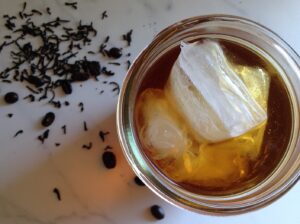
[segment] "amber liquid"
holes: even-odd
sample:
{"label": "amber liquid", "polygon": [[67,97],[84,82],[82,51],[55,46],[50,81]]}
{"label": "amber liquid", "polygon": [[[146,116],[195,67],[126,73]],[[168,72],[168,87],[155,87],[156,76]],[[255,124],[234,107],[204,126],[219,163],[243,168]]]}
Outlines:
{"label": "amber liquid", "polygon": [[[189,181],[177,181],[168,174],[166,165],[160,161],[151,158],[151,154],[140,138],[140,144],[148,158],[161,173],[176,184],[192,192],[207,195],[225,195],[232,194],[247,190],[263,181],[276,167],[280,162],[284,155],[290,138],[292,119],[289,96],[284,84],[278,72],[271,63],[251,50],[233,42],[223,40],[219,40],[226,55],[231,61],[239,65],[252,66],[258,66],[266,70],[270,77],[270,84],[268,102],[268,118],[259,154],[254,160],[248,161],[247,175],[228,183],[209,184],[209,185],[197,182]],[[179,54],[180,50],[178,47],[165,54],[155,62],[146,75],[139,90],[139,95],[148,88],[163,89],[168,79],[172,67]],[[140,124],[143,123],[142,118],[139,113],[135,110],[136,132],[139,133],[141,128]]]}

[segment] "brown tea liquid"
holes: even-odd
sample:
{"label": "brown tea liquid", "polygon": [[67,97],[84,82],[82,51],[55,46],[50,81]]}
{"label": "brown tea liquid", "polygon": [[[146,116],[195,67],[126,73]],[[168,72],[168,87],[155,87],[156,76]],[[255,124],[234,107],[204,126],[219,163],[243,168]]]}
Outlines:
{"label": "brown tea liquid", "polygon": [[[236,146],[241,148],[229,148],[234,146],[234,139],[224,144],[209,146],[206,150],[208,156],[202,158],[212,161],[202,162],[205,166],[199,166],[199,170],[193,170],[190,173],[202,175],[209,175],[216,168],[214,162],[219,164],[223,162],[222,166],[229,169],[235,169],[231,164],[238,163],[245,163],[244,168],[236,172],[241,175],[230,178],[230,176],[223,180],[222,179],[205,181],[205,179],[194,177],[188,177],[189,173],[173,170],[181,166],[175,165],[176,161],[171,159],[167,160],[153,158],[151,150],[146,147],[141,138],[140,143],[145,153],[151,162],[167,177],[176,184],[192,192],[207,195],[223,195],[237,193],[248,189],[254,186],[266,178],[275,168],[283,157],[290,139],[292,118],[291,113],[290,103],[287,91],[279,74],[272,64],[251,50],[233,42],[222,40],[218,40],[222,47],[229,61],[235,64],[262,68],[270,75],[270,84],[268,102],[268,118],[263,130],[258,129],[257,133],[261,135],[261,139],[262,143],[259,143],[258,155],[254,159],[246,157],[242,153],[235,157],[233,154],[243,150],[247,149],[247,145],[241,145],[240,143]],[[139,91],[140,97],[148,89],[153,89],[162,90],[167,82],[171,69],[180,52],[179,47],[170,51],[157,60],[149,70],[144,79]],[[140,133],[143,125],[144,119],[140,112],[136,109],[135,114],[136,132]],[[232,157],[236,161],[230,161]],[[194,158],[199,160],[199,156]],[[186,175],[181,178],[180,175]],[[244,144],[248,144],[246,140]],[[226,149],[221,147],[229,147]],[[207,164],[211,164],[210,168]],[[191,166],[195,169],[196,166]],[[215,151],[209,151],[210,149]]]}

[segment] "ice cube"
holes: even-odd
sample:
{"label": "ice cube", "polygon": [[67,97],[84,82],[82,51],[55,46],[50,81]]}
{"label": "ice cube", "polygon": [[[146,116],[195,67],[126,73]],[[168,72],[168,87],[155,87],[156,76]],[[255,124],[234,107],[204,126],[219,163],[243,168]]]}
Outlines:
{"label": "ice cube", "polygon": [[[257,86],[259,81],[265,84],[258,86],[263,93],[268,93],[269,83],[269,76],[260,68],[251,68],[252,76],[257,78],[255,79],[247,78],[245,82],[227,60],[219,43],[212,40],[205,40],[202,42],[197,42],[189,44],[182,43],[181,48],[181,52],[173,67],[168,81],[166,87],[166,94],[173,105],[191,128],[195,137],[200,141],[205,142],[218,142],[242,135],[264,122],[267,118],[267,112],[263,105],[260,104],[252,94],[248,86],[252,85]],[[267,94],[264,94],[264,100],[267,101]]]}
{"label": "ice cube", "polygon": [[146,146],[146,148],[152,152],[154,159],[161,159],[167,157],[175,157],[179,155],[186,147],[188,143],[187,137],[185,133],[185,129],[181,123],[180,119],[176,113],[172,108],[164,95],[164,93],[162,90],[154,89],[148,89],[143,92],[139,98],[137,105],[138,110],[140,114],[138,116],[142,116],[141,123],[142,126],[140,135],[141,135],[143,142]]}

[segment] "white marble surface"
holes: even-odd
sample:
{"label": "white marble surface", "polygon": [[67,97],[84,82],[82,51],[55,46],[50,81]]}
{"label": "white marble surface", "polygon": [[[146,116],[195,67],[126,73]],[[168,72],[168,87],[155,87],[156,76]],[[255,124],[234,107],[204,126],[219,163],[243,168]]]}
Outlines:
{"label": "white marble surface", "polygon": [[[293,224],[300,223],[299,201],[300,197],[300,184],[295,185],[288,193],[268,207],[248,214],[230,217],[214,217],[192,213],[173,207],[160,199],[146,188],[137,186],[133,181],[134,175],[124,158],[117,141],[115,126],[115,113],[117,97],[110,91],[111,87],[102,83],[103,80],[122,82],[126,72],[125,57],[119,60],[123,65],[119,68],[111,67],[117,74],[113,77],[100,77],[100,82],[90,81],[84,83],[82,89],[78,84],[74,89],[74,94],[66,98],[72,105],[58,110],[42,103],[29,104],[23,100],[14,105],[8,106],[3,103],[3,94],[13,87],[21,96],[26,95],[26,91],[18,85],[0,84],[0,224],[60,224],[151,223],[155,221],[149,213],[149,207],[153,204],[159,204],[165,209],[166,217],[157,223],[202,223],[211,224],[222,223],[239,224],[286,223]],[[215,13],[223,13],[244,16],[265,25],[276,32],[300,54],[300,3],[296,0],[283,1],[279,0],[219,0],[147,0],[92,0],[78,1],[78,11],[65,6],[63,1],[32,1],[27,5],[43,11],[48,5],[52,10],[52,18],[59,16],[70,19],[75,23],[79,20],[92,21],[99,31],[98,35],[99,41],[91,45],[90,49],[97,48],[107,33],[111,35],[113,44],[125,45],[119,39],[120,35],[133,28],[133,42],[131,47],[123,50],[132,53],[131,60],[149,43],[155,34],[168,25],[187,17]],[[57,118],[52,126],[49,139],[42,145],[36,138],[43,130],[37,125],[42,115],[50,110],[55,111]],[[112,145],[117,157],[117,168],[109,170],[105,169],[100,159],[106,143]],[[11,0],[0,0],[0,15],[7,13],[14,13],[20,9],[23,1]],[[107,130],[111,132],[105,144],[100,141],[98,134],[99,129]],[[9,57],[4,53],[0,53],[1,70],[9,61]],[[93,147],[90,151],[81,149],[81,144],[93,141]],[[58,201],[52,191],[55,186],[60,189],[62,200]],[[77,105],[81,101],[85,101],[85,111],[81,114]],[[82,132],[82,123],[86,119],[90,131]],[[67,124],[67,135],[61,135],[61,124]],[[107,10],[109,17],[104,20],[99,19],[103,10]],[[18,129],[23,129],[24,133],[16,138],[12,137]],[[6,32],[0,19],[0,38]],[[61,147],[55,147],[54,142],[61,142]],[[6,115],[11,112],[15,115],[9,119]],[[101,89],[106,91],[99,95]]]}

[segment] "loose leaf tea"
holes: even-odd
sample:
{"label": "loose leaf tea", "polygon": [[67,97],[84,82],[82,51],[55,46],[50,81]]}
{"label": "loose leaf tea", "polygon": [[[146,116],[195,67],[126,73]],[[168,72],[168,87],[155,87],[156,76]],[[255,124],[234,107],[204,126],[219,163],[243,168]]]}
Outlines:
{"label": "loose leaf tea", "polygon": [[122,36],[123,40],[125,40],[127,42],[128,46],[130,46],[132,41],[132,34],[133,30],[131,29],[130,31]]}
{"label": "loose leaf tea", "polygon": [[105,138],[107,134],[108,136],[109,132],[105,132],[101,130],[100,132],[99,130],[99,136],[103,143],[104,141],[105,143]]}
{"label": "loose leaf tea", "polygon": [[41,124],[43,125],[41,126],[47,127],[49,126],[54,122],[55,118],[55,114],[52,112],[48,112],[43,118]]}
{"label": "loose leaf tea", "polygon": [[43,144],[45,140],[49,137],[49,134],[50,130],[48,129],[46,130],[42,133],[43,134],[38,136],[38,140],[40,140],[42,144]]}
{"label": "loose leaf tea", "polygon": [[115,168],[116,164],[116,157],[114,153],[109,151],[105,151],[102,156],[102,160],[104,165],[107,169],[111,169]]}
{"label": "loose leaf tea", "polygon": [[70,7],[76,10],[77,8],[77,4],[79,3],[75,2],[65,2],[66,7],[67,6],[71,6]]}
{"label": "loose leaf tea", "polygon": [[4,97],[5,102],[9,104],[13,104],[17,102],[19,98],[17,93],[13,92],[8,92],[10,93],[6,93]]}
{"label": "loose leaf tea", "polygon": [[105,51],[106,55],[111,58],[117,59],[121,57],[122,55],[122,48],[119,48],[114,47],[110,48],[111,49]]}
{"label": "loose leaf tea", "polygon": [[58,201],[61,201],[61,196],[60,192],[58,188],[55,188],[54,187],[53,192],[55,195]]}
{"label": "loose leaf tea", "polygon": [[31,101],[29,102],[34,102],[35,100],[35,96],[31,94],[28,95],[22,99],[28,99]]}
{"label": "loose leaf tea", "polygon": [[[50,137],[50,133],[60,131],[60,126],[64,135],[67,133],[67,122],[56,127],[53,123],[58,115],[60,108],[71,109],[74,105],[77,113],[78,107],[80,112],[84,112],[86,103],[83,99],[76,101],[67,97],[77,91],[77,86],[85,87],[85,82],[101,80],[101,89],[96,92],[96,96],[104,92],[103,86],[107,85],[112,97],[120,92],[120,86],[115,80],[117,66],[123,65],[123,56],[128,55],[128,47],[132,41],[132,28],[128,33],[117,36],[110,36],[102,32],[98,33],[98,26],[89,21],[72,21],[68,18],[55,16],[55,11],[48,7],[37,9],[32,9],[29,1],[23,3],[20,10],[13,15],[3,15],[3,24],[4,40],[0,45],[0,55],[9,55],[10,62],[0,73],[0,81],[6,85],[17,83],[20,88],[24,88],[25,94],[21,95],[24,103],[33,104],[40,106],[48,104],[54,107],[52,112],[48,112],[35,120],[43,126],[38,134],[37,139],[43,144]],[[116,158],[111,146],[106,145],[102,158],[105,167],[110,170],[116,166]],[[19,99],[18,93],[11,91],[2,96],[7,104],[16,103]],[[78,10],[79,2],[64,2],[64,10]],[[61,139],[54,139],[54,142],[47,142],[47,146],[42,148],[65,146]],[[87,141],[78,145],[89,151],[93,146],[93,142]],[[62,200],[60,191],[56,186],[52,191],[59,202]],[[99,135],[102,142],[107,141],[108,131],[101,131]],[[83,131],[88,132],[87,122],[83,121]],[[108,17],[106,9],[101,15],[102,20]],[[114,44],[110,43],[110,39],[120,39],[119,43]],[[20,130],[15,133],[14,137],[21,135],[24,131]],[[7,117],[11,118],[13,114],[8,112]],[[73,127],[69,126],[68,131],[72,132]],[[63,108],[70,105],[69,100],[73,104],[68,108]],[[78,113],[84,117],[85,113]],[[97,47],[91,50],[91,46]],[[110,81],[103,82],[105,79]],[[52,127],[47,129],[43,127]]]}
{"label": "loose leaf tea", "polygon": [[15,137],[16,137],[24,132],[22,131],[24,130],[20,130],[16,132],[14,136]]}
{"label": "loose leaf tea", "polygon": [[145,185],[140,179],[138,176],[135,176],[134,181],[138,186],[145,186]]}
{"label": "loose leaf tea", "polygon": [[102,20],[108,17],[107,12],[106,10],[102,12],[101,17]]}
{"label": "loose leaf tea", "polygon": [[88,129],[86,121],[83,122],[84,130],[84,131],[88,131]]}
{"label": "loose leaf tea", "polygon": [[85,144],[81,147],[84,149],[90,150],[92,147],[92,142],[87,143],[89,144]]}
{"label": "loose leaf tea", "polygon": [[67,132],[66,125],[64,125],[60,128],[62,129],[64,136]]}
{"label": "loose leaf tea", "polygon": [[160,220],[164,218],[165,217],[165,213],[163,208],[161,206],[157,205],[152,205],[150,209],[151,213],[155,219],[156,218],[158,220]]}
{"label": "loose leaf tea", "polygon": [[[46,100],[56,108],[61,108],[60,102],[54,98],[57,98],[56,89],[60,87],[66,95],[73,93],[73,83],[86,81],[93,77],[96,81],[99,75],[113,76],[116,74],[106,67],[101,68],[99,60],[95,61],[89,60],[85,57],[81,59],[77,59],[78,52],[82,51],[84,46],[90,45],[92,41],[97,35],[97,31],[92,23],[86,23],[79,21],[76,27],[70,25],[70,21],[59,17],[48,21],[34,22],[30,19],[43,14],[40,10],[33,9],[28,13],[27,4],[24,4],[21,11],[18,13],[19,17],[16,16],[4,15],[5,25],[11,35],[5,35],[5,41],[0,44],[0,53],[3,49],[11,46],[10,54],[12,61],[12,65],[0,72],[0,79],[5,83],[20,82],[40,101]],[[110,37],[107,35],[100,47],[100,53],[107,57],[115,60],[122,57],[122,48],[112,46],[108,49],[105,49]],[[120,36],[130,45],[131,41],[132,29],[128,33]],[[78,2],[66,2],[65,5],[77,10]],[[41,40],[40,45],[32,44],[29,40],[32,38],[36,38]],[[109,62],[108,65],[120,65],[120,62]],[[46,9],[47,14],[52,14],[48,6]],[[107,18],[107,11],[104,11],[102,17]],[[67,49],[61,47],[66,44],[69,45]],[[94,54],[97,52],[89,51],[87,51]],[[34,103],[33,97],[29,97]],[[14,102],[11,98],[8,102]]]}

